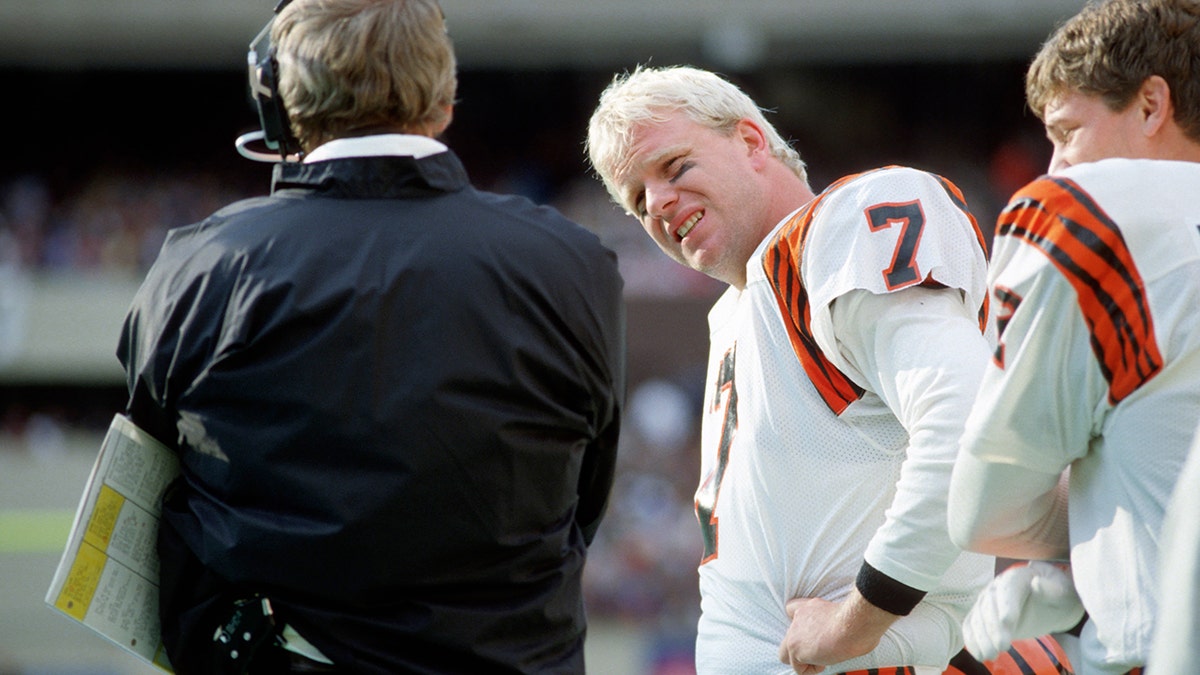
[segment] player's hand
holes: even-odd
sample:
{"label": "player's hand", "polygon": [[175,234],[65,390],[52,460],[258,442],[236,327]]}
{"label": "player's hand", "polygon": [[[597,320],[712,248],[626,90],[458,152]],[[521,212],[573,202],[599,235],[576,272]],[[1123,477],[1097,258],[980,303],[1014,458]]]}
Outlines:
{"label": "player's hand", "polygon": [[818,598],[795,598],[785,604],[790,623],[779,651],[780,662],[791,665],[797,674],[804,675],[822,672],[828,664],[838,663],[866,654],[875,648],[888,628],[898,617],[872,605],[861,596],[856,589],[852,589],[845,599],[837,603]]}
{"label": "player's hand", "polygon": [[969,652],[980,661],[991,661],[1010,647],[1013,641],[1065,631],[1076,625],[1084,617],[1084,609],[1074,586],[1070,572],[1050,563],[1036,561],[1008,568],[989,583],[983,590],[965,619],[963,627],[965,644]]}
{"label": "player's hand", "polygon": [[814,675],[823,671],[826,666],[810,662],[816,659],[821,631],[830,624],[833,616],[837,611],[837,605],[822,599],[812,598],[800,598],[789,601],[786,605],[786,611],[791,622],[779,650],[780,662],[791,666],[798,675]]}

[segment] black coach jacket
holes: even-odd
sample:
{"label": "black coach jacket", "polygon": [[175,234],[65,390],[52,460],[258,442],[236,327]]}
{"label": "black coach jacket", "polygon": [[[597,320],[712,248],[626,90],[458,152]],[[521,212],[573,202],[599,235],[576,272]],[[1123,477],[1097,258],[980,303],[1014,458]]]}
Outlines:
{"label": "black coach jacket", "polygon": [[117,355],[127,371],[132,419],[180,452],[184,473],[165,499],[161,533],[163,634],[178,672],[189,672],[189,653],[205,648],[231,597],[257,592],[269,596],[278,614],[348,672],[582,672],[584,620],[580,582],[585,552],[604,511],[612,480],[625,379],[624,312],[615,257],[595,236],[548,208],[471,188],[458,157],[447,151],[420,160],[395,155],[276,166],[271,196],[234,203],[200,223],[171,231],[127,316]]}

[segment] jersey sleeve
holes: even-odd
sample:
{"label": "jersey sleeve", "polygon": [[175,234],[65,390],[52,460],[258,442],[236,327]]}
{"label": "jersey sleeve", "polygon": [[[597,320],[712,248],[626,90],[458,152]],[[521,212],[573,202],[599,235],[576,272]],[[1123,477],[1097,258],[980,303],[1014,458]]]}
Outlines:
{"label": "jersey sleeve", "polygon": [[981,331],[987,327],[987,263],[983,237],[958,188],[946,180],[929,173],[902,167],[891,167],[856,176],[828,189],[812,218],[801,262],[802,280],[808,294],[811,332],[823,352],[840,368],[847,364],[838,360],[829,308],[835,299],[855,289],[883,295],[922,284],[958,289],[966,308],[978,315]]}
{"label": "jersey sleeve", "polygon": [[869,602],[895,614],[905,614],[925,593],[939,586],[943,576],[961,554],[951,541],[946,523],[950,479],[964,419],[968,413],[990,348],[953,289],[915,288],[901,293],[879,295],[861,290],[852,291],[835,302],[834,318],[842,357],[865,375],[865,382],[886,404],[910,436],[894,498],[885,515],[885,521],[869,542],[856,586]]}
{"label": "jersey sleeve", "polygon": [[925,593],[936,588],[961,554],[949,539],[946,508],[951,470],[961,432],[991,344],[986,288],[986,256],[982,235],[955,185],[931,174],[907,168],[887,168],[853,178],[828,190],[812,219],[801,260],[804,285],[808,290],[811,333],[824,358],[864,390],[877,395],[909,433],[909,443],[896,493],[883,525],[870,540],[856,586],[869,601],[893,613],[906,614]]}
{"label": "jersey sleeve", "polygon": [[1045,473],[1057,473],[1087,452],[1091,437],[1098,433],[1111,402],[1120,398],[1156,367],[1152,335],[1139,335],[1136,302],[1128,275],[1137,273],[1131,266],[1123,270],[1120,235],[1109,244],[1102,243],[1102,224],[1087,225],[1099,211],[1080,193],[1062,192],[1063,182],[1043,178],[1016,196],[1002,216],[997,232],[990,283],[1000,328],[999,343],[986,370],[976,406],[968,420],[963,443],[965,450],[982,461],[1010,464]]}

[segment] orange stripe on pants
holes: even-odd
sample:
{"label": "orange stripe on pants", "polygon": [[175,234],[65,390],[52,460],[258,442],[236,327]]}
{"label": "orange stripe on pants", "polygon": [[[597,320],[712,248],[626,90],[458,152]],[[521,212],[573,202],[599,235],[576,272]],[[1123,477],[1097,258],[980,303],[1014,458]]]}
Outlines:
{"label": "orange stripe on pants", "polygon": [[1009,649],[993,660],[982,663],[976,660],[964,650],[952,661],[952,665],[944,671],[942,675],[1073,675],[1073,667],[1058,641],[1050,636],[1043,636],[1038,638],[1015,641]]}

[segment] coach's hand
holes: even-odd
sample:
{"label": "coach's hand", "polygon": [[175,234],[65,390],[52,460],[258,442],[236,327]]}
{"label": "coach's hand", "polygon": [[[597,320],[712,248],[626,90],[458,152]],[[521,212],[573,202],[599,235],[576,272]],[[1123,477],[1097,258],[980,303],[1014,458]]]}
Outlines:
{"label": "coach's hand", "polygon": [[1013,641],[1066,631],[1075,626],[1084,617],[1084,609],[1074,586],[1070,572],[1048,562],[1036,561],[1010,567],[993,579],[981,593],[964,621],[963,629],[965,645],[970,653],[982,662],[992,660],[1010,647]]}

